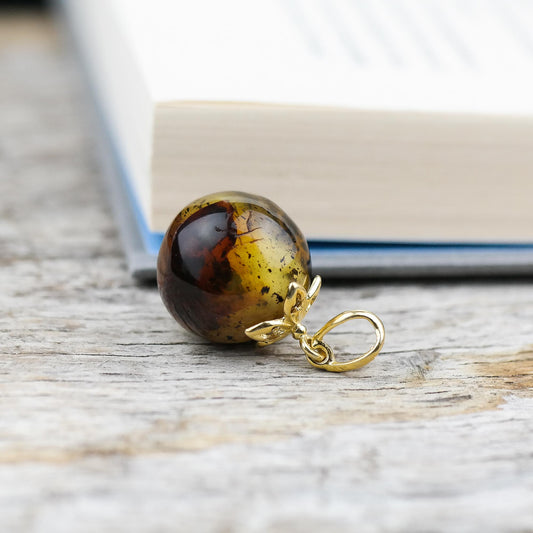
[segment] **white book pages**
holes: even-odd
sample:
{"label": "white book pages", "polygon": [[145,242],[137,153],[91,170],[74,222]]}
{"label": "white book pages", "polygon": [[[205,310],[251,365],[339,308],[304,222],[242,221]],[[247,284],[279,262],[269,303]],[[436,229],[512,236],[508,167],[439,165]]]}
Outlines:
{"label": "white book pages", "polygon": [[251,0],[150,0],[90,0],[110,5],[147,81],[154,101],[217,101],[312,105],[347,106],[362,109],[389,109],[454,112],[503,113],[533,113],[533,2],[526,0]]}
{"label": "white book pages", "polygon": [[[436,242],[532,242],[531,208],[533,153],[533,0],[128,0],[64,0],[103,116],[148,231],[163,231],[178,208],[197,197],[216,190],[238,189],[263,194],[283,205],[311,239]],[[314,213],[328,212],[326,225]]]}

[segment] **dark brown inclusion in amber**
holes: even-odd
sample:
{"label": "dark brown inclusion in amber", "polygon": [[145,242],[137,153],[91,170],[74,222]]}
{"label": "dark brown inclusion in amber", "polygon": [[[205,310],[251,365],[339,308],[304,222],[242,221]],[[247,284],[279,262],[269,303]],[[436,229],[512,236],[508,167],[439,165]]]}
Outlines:
{"label": "dark brown inclusion in amber", "polygon": [[204,197],[190,204],[178,214],[165,234],[158,257],[157,280],[163,302],[174,318],[186,328],[214,342],[233,343],[250,341],[244,332],[246,328],[263,321],[282,317],[284,301],[290,281],[296,281],[308,288],[310,278],[310,254],[305,238],[291,219],[274,203],[263,197],[239,192],[223,192]]}

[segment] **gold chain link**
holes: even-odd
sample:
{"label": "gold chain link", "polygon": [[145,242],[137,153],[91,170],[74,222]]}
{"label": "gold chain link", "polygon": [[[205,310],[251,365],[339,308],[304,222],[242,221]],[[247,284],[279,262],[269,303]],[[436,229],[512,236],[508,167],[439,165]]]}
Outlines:
{"label": "gold chain link", "polygon": [[[374,314],[364,310],[345,311],[332,318],[319,330],[312,336],[308,335],[306,328],[301,322],[317,296],[321,286],[321,278],[316,275],[308,292],[302,285],[295,282],[290,284],[284,306],[285,315],[280,319],[264,322],[246,329],[246,334],[261,345],[268,345],[290,334],[298,341],[310,364],[317,368],[333,372],[342,372],[359,368],[373,360],[383,347],[385,336],[385,331],[382,321]],[[366,352],[347,362],[340,362],[336,361],[332,348],[323,340],[324,336],[333,329],[351,320],[362,319],[369,321],[374,328],[376,340],[372,347]]]}

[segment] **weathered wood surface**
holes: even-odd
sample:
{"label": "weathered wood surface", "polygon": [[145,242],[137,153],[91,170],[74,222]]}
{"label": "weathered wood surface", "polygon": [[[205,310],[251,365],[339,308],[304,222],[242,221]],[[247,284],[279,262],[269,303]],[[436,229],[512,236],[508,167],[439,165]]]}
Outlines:
{"label": "weathered wood surface", "polygon": [[[291,340],[268,348],[239,347],[221,350],[180,330],[165,312],[154,287],[137,286],[128,275],[98,177],[98,167],[83,115],[77,74],[44,22],[38,22],[39,33],[28,39],[4,43],[0,55],[0,528],[4,532],[183,531],[208,532],[424,532],[533,531],[533,282],[525,281],[335,284],[327,282],[307,321],[315,329],[330,315],[345,308],[364,307],[379,314],[387,326],[386,350],[370,365],[356,372],[336,376],[311,369]],[[362,348],[370,337],[362,328],[355,338],[339,334],[332,338],[347,353],[353,341]]]}

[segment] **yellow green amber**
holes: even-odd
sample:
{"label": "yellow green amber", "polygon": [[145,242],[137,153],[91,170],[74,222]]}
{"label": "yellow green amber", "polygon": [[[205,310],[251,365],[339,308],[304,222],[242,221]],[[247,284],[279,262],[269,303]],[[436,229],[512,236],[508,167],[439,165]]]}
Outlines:
{"label": "yellow green amber", "polygon": [[290,282],[295,281],[308,288],[310,279],[310,256],[307,243],[302,233],[288,215],[274,203],[264,197],[238,192],[223,192],[201,198],[191,203],[178,214],[165,234],[158,257],[157,278],[161,298],[171,315],[184,327],[214,342],[225,343],[245,342],[250,340],[244,333],[245,329],[263,321],[283,317],[283,304]]}

